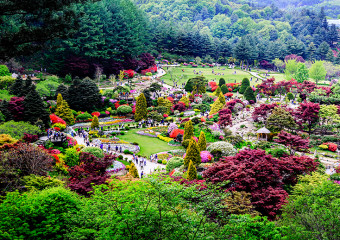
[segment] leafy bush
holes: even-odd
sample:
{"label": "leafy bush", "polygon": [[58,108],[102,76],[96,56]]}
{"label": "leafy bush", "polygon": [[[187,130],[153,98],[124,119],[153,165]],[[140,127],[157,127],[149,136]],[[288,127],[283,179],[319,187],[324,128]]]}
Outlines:
{"label": "leafy bush", "polygon": [[7,66],[5,65],[0,65],[0,76],[10,76],[11,75]]}
{"label": "leafy bush", "polygon": [[5,144],[13,144],[17,142],[18,142],[18,140],[11,137],[10,135],[6,134],[0,134],[0,147],[4,145]]}
{"label": "leafy bush", "polygon": [[11,85],[15,82],[15,79],[10,76],[0,76],[0,89],[3,90],[8,90]]}
{"label": "leafy bush", "polygon": [[70,167],[72,167],[79,164],[79,152],[74,148],[69,148],[65,150],[65,155],[64,160],[66,165]]}
{"label": "leafy bush", "polygon": [[132,109],[131,107],[126,105],[121,105],[123,106],[119,106],[117,109],[117,113],[122,115],[126,115],[127,114],[132,113]]}
{"label": "leafy bush", "polygon": [[76,120],[85,120],[92,119],[92,115],[86,112],[85,113],[79,114],[76,118]]}
{"label": "leafy bush", "polygon": [[6,90],[0,90],[0,98],[1,100],[5,100],[9,101],[13,96],[14,98],[14,95],[8,94],[10,93]]}
{"label": "leafy bush", "polygon": [[207,151],[211,152],[211,153],[215,150],[216,152],[216,150],[221,152],[223,156],[231,156],[236,154],[237,152],[233,145],[227,142],[223,142],[222,141],[213,143],[209,146],[208,145]]}
{"label": "leafy bush", "polygon": [[125,154],[132,154],[130,153],[132,152],[127,149],[126,149],[122,152]]}
{"label": "leafy bush", "polygon": [[94,155],[95,157],[102,158],[104,157],[104,154],[102,149],[97,147],[86,147],[82,149],[81,152],[90,153]]}
{"label": "leafy bush", "polygon": [[268,152],[270,154],[274,157],[276,158],[280,158],[286,156],[290,155],[289,154],[289,152],[284,149],[280,148],[275,148],[273,149],[269,149]]}
{"label": "leafy bush", "polygon": [[163,159],[165,160],[162,160],[162,164],[165,165],[167,164],[167,160]]}
{"label": "leafy bush", "polygon": [[38,190],[40,191],[47,188],[62,186],[64,185],[64,182],[58,179],[44,176],[39,176],[35,175],[31,174],[33,175],[25,176],[22,179],[24,185],[27,190]]}
{"label": "leafy bush", "polygon": [[29,123],[25,122],[20,122],[10,121],[8,122],[3,123],[5,124],[0,125],[0,134],[9,134],[10,136],[14,138],[19,139],[23,138],[25,133],[30,134],[36,135],[41,133],[41,129],[38,127]]}

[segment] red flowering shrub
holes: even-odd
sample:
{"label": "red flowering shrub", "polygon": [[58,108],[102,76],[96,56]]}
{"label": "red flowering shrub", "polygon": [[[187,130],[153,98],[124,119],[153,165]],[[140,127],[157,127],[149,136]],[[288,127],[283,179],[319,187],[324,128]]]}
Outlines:
{"label": "red flowering shrub", "polygon": [[131,69],[127,70],[124,70],[124,75],[125,77],[123,78],[133,78],[135,74],[135,72]]}
{"label": "red flowering shrub", "polygon": [[168,117],[168,114],[163,114],[163,117],[166,118]]}
{"label": "red flowering shrub", "polygon": [[100,115],[100,113],[98,112],[94,112],[90,114],[93,116],[95,116],[99,117]]}
{"label": "red flowering shrub", "polygon": [[214,92],[217,88],[218,86],[216,82],[209,82],[208,85],[210,88],[207,90],[211,90],[209,91]]}
{"label": "red flowering shrub", "polygon": [[101,159],[96,157],[90,153],[82,152],[79,157],[80,164],[70,168],[69,172],[70,178],[70,182],[68,185],[70,189],[78,193],[78,194],[88,196],[93,189],[93,185],[97,185],[104,184],[109,176],[106,170],[109,166],[111,166],[116,157],[111,155],[106,155]]}
{"label": "red flowering shrub", "polygon": [[233,100],[226,102],[226,105],[232,112],[236,103],[239,103],[243,105],[243,107],[245,106],[243,102],[239,99],[233,99]]}
{"label": "red flowering shrub", "polygon": [[186,107],[185,108],[185,103],[181,102],[179,102],[173,106],[173,110],[179,110],[177,111],[181,112],[185,111]]}
{"label": "red flowering shrub", "polygon": [[184,130],[182,129],[174,129],[170,134],[170,138],[176,138],[179,134],[184,135]]}
{"label": "red flowering shrub", "polygon": [[262,104],[258,107],[255,107],[252,115],[253,121],[258,122],[256,121],[263,120],[261,121],[266,121],[267,118],[274,108],[278,106],[276,103],[272,103],[274,104]]}
{"label": "red flowering shrub", "polygon": [[66,125],[66,122],[62,119],[54,114],[51,114],[50,117],[50,119],[52,123],[52,125],[58,123],[62,123],[60,124]]}
{"label": "red flowering shrub", "polygon": [[226,93],[225,96],[229,98],[231,98],[233,95],[233,93]]}
{"label": "red flowering shrub", "polygon": [[174,102],[174,99],[171,97],[166,98],[172,103]]}
{"label": "red flowering shrub", "polygon": [[155,65],[147,69],[141,71],[142,76],[143,75],[147,75],[145,74],[149,72],[153,73],[157,72],[157,66]]}
{"label": "red flowering shrub", "polygon": [[326,142],[328,143],[323,143],[323,144],[328,146],[328,150],[333,151],[331,152],[336,152],[337,148],[337,144],[335,144],[330,142]]}

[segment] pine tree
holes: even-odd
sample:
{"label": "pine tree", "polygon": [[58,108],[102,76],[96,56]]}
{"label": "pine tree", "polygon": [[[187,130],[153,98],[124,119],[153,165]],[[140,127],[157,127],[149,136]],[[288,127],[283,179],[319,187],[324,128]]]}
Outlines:
{"label": "pine tree", "polygon": [[239,92],[239,93],[243,94],[247,88],[248,87],[250,86],[250,82],[248,78],[244,78],[242,81],[241,86]]}
{"label": "pine tree", "polygon": [[229,92],[228,87],[225,85],[224,84],[221,88],[222,93],[225,94]]}
{"label": "pine tree", "polygon": [[191,160],[190,161],[188,169],[187,178],[190,181],[195,180],[197,177],[197,171],[195,166]]}
{"label": "pine tree", "polygon": [[24,85],[23,78],[22,80],[21,75],[18,75],[17,79],[15,81],[11,86],[9,90],[9,93],[16,96],[20,97],[24,96],[23,93],[23,89]]}
{"label": "pine tree", "polygon": [[190,139],[195,135],[193,134],[194,130],[193,125],[191,120],[190,120],[185,123],[184,132],[183,141],[189,139]]}
{"label": "pine tree", "polygon": [[56,90],[55,97],[56,99],[59,93],[62,95],[63,99],[65,98],[66,100],[68,97],[68,90],[67,86],[63,85],[65,84],[60,84]]}
{"label": "pine tree", "polygon": [[130,175],[134,177],[135,178],[139,178],[138,171],[134,163],[131,163],[129,167],[129,171]]}
{"label": "pine tree", "polygon": [[136,122],[138,122],[143,119],[146,119],[147,117],[147,104],[146,99],[143,93],[141,93],[137,99],[136,106],[135,115],[134,117]]}
{"label": "pine tree", "polygon": [[222,85],[223,87],[226,83],[224,79],[225,78],[220,78],[219,81],[219,85],[222,89]]}
{"label": "pine tree", "polygon": [[223,105],[224,106],[226,101],[224,95],[221,93],[223,92],[221,92],[218,97],[218,101],[220,101]]}
{"label": "pine tree", "polygon": [[99,128],[99,121],[97,116],[94,116],[92,122],[91,123],[91,127],[92,129]]}
{"label": "pine tree", "polygon": [[57,97],[57,106],[56,104],[57,108],[60,106],[61,106],[63,99],[62,94],[59,93]]}
{"label": "pine tree", "polygon": [[252,101],[256,102],[256,97],[255,97],[253,89],[249,86],[249,88],[248,86],[244,93],[244,96],[247,101],[254,100]]}
{"label": "pine tree", "polygon": [[71,109],[70,108],[68,104],[65,100],[61,100],[61,101],[60,105],[56,108],[55,114],[61,118],[69,125],[73,125],[75,123],[74,118],[74,116]]}
{"label": "pine tree", "polygon": [[247,37],[242,37],[240,41],[235,45],[234,52],[234,57],[239,60],[243,62],[244,61],[248,62],[248,60],[250,60],[252,53],[252,51],[251,46],[249,42],[246,38]]}
{"label": "pine tree", "polygon": [[25,115],[25,120],[33,124],[39,120],[39,119],[42,120],[46,128],[49,124],[49,115],[40,96],[36,90],[35,85],[31,85],[30,91],[26,96],[24,101]]}
{"label": "pine tree", "polygon": [[315,44],[312,42],[311,42],[308,47],[307,50],[309,56],[309,60],[311,60],[315,59],[315,55],[316,49]]}
{"label": "pine tree", "polygon": [[222,92],[220,87],[218,86],[215,91],[214,94],[214,95],[218,97],[220,94]]}
{"label": "pine tree", "polygon": [[334,55],[332,50],[330,48],[326,56],[326,60],[330,62],[333,62],[334,60]]}
{"label": "pine tree", "polygon": [[32,80],[30,76],[27,76],[26,81],[25,79],[25,84],[24,84],[22,92],[23,92],[24,96],[26,96],[30,91],[32,84]]}
{"label": "pine tree", "polygon": [[187,149],[185,158],[184,159],[184,166],[187,167],[189,166],[190,161],[192,161],[195,165],[199,165],[201,162],[200,152],[198,148],[198,145],[194,139],[192,139],[189,141],[189,145]]}
{"label": "pine tree", "polygon": [[206,149],[206,140],[205,133],[202,131],[201,130],[198,142],[198,145],[200,152],[203,151],[207,150]]}

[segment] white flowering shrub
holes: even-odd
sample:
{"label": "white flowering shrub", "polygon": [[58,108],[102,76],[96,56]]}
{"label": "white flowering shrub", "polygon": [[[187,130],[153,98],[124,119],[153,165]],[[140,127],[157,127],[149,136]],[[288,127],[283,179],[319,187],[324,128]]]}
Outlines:
{"label": "white flowering shrub", "polygon": [[208,145],[207,151],[212,152],[215,150],[221,151],[223,157],[224,156],[231,156],[236,154],[237,152],[233,145],[227,142],[221,141],[213,143],[209,146]]}

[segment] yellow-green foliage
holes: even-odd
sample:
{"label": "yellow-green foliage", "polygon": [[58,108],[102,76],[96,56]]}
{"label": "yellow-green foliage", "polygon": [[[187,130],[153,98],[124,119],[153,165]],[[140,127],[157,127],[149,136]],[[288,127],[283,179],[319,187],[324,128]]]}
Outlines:
{"label": "yellow-green foliage", "polygon": [[136,105],[136,109],[134,117],[136,122],[138,122],[143,119],[146,119],[147,117],[147,104],[146,99],[143,93],[141,93],[137,99]]}
{"label": "yellow-green foliage", "polygon": [[319,145],[319,148],[323,150],[327,150],[328,149],[328,145],[327,145],[321,144],[323,145]]}
{"label": "yellow-green foliage", "polygon": [[18,140],[11,137],[10,135],[6,134],[0,134],[0,146],[3,146],[5,144],[13,144],[17,142]]}
{"label": "yellow-green foliage", "polygon": [[191,160],[195,165],[199,165],[201,162],[200,151],[199,151],[197,142],[193,139],[191,139],[189,143],[189,145],[187,149],[185,158],[184,159],[184,163],[185,167],[188,167]]}
{"label": "yellow-green foliage", "polygon": [[223,110],[223,108],[225,104],[221,103],[219,97],[213,104],[210,111],[209,115],[214,115],[214,114],[219,112],[222,108]]}
{"label": "yellow-green foliage", "polygon": [[198,142],[198,146],[200,151],[205,151],[206,149],[206,140],[205,133],[202,131],[201,130]]}
{"label": "yellow-green foliage", "polygon": [[129,172],[131,175],[132,176],[135,178],[139,178],[138,171],[134,163],[131,163],[129,167],[128,165]]}
{"label": "yellow-green foliage", "polygon": [[10,76],[0,76],[0,89],[3,89],[8,90],[8,89],[15,81],[15,79]]}
{"label": "yellow-green foliage", "polygon": [[33,174],[31,175],[22,177],[23,183],[28,190],[42,190],[48,188],[62,186],[64,185],[64,182],[58,179],[52,177],[40,176],[39,176]]}
{"label": "yellow-green foliage", "polygon": [[189,139],[190,139],[195,135],[193,134],[194,130],[193,125],[191,120],[190,120],[186,122],[184,128],[184,132],[183,141]]}
{"label": "yellow-green foliage", "polygon": [[219,97],[220,93],[222,93],[221,88],[218,86],[214,92],[214,95],[218,97]]}
{"label": "yellow-green foliage", "polygon": [[318,172],[311,172],[313,173],[309,174],[302,176],[302,175],[298,177],[298,184],[297,184],[293,187],[293,191],[292,195],[295,196],[299,196],[306,195],[313,191],[316,187],[321,185],[323,182],[328,181],[329,176],[325,174],[322,174]]}
{"label": "yellow-green foliage", "polygon": [[222,92],[221,92],[218,97],[220,102],[225,105],[225,103],[226,101],[224,96]]}
{"label": "yellow-green foliage", "polygon": [[57,98],[57,107],[58,107],[62,104],[63,98],[61,94],[62,93],[58,93]]}
{"label": "yellow-green foliage", "polygon": [[189,107],[190,102],[188,98],[185,96],[184,96],[178,101],[185,103],[185,106],[188,107]]}
{"label": "yellow-green foliage", "polygon": [[92,122],[91,123],[91,127],[92,129],[100,127],[99,126],[99,121],[97,116],[94,116]]}
{"label": "yellow-green foliage", "polygon": [[188,169],[188,172],[187,177],[189,181],[191,181],[197,178],[197,171],[195,166],[192,161],[190,161]]}
{"label": "yellow-green foliage", "polygon": [[252,216],[253,217],[258,215],[260,214],[256,211],[255,211],[254,207],[251,203],[251,194],[243,191],[240,192],[234,191],[226,198],[224,203],[227,207],[227,211],[231,214],[238,214],[236,215],[244,214],[248,214]]}
{"label": "yellow-green foliage", "polygon": [[62,100],[60,105],[56,108],[55,114],[61,118],[69,125],[73,125],[75,123],[74,118],[74,116],[71,109],[70,108],[68,104],[65,100]]}
{"label": "yellow-green foliage", "polygon": [[169,99],[164,99],[163,97],[159,97],[157,101],[158,106],[163,106],[167,108],[167,114],[170,114],[172,105],[171,101],[167,100]]}

